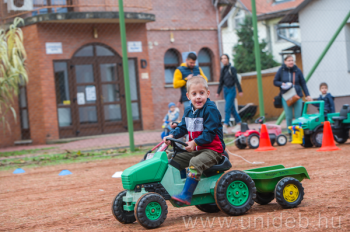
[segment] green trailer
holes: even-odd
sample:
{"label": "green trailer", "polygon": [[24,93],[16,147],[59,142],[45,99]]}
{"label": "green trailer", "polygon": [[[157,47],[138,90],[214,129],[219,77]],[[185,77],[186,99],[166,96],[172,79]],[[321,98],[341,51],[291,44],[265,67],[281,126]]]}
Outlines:
{"label": "green trailer", "polygon": [[[232,166],[228,158],[224,155],[222,160],[216,165],[206,170],[203,174],[194,193],[190,206],[195,206],[200,210],[209,213],[213,213],[221,211],[229,215],[234,216],[242,215],[248,211],[254,203],[254,201],[260,204],[267,204],[275,198],[280,205],[285,208],[293,208],[300,204],[303,199],[304,190],[300,182],[305,178],[309,178],[307,171],[304,167],[285,168],[284,166],[280,165],[247,170],[246,171],[234,170],[229,171]],[[167,199],[174,207],[187,207],[189,206],[175,201],[170,197],[181,192],[185,184],[186,176],[173,159],[168,159],[166,152],[162,151],[153,154],[141,162],[125,170],[121,175],[124,191],[120,192],[115,198],[112,203],[112,212],[115,218],[123,224],[132,223],[137,220],[140,224],[146,228],[155,228],[161,225],[167,217],[168,209],[166,202]],[[175,142],[184,143],[179,140],[171,139],[173,142],[175,153],[182,149],[177,146]]]}

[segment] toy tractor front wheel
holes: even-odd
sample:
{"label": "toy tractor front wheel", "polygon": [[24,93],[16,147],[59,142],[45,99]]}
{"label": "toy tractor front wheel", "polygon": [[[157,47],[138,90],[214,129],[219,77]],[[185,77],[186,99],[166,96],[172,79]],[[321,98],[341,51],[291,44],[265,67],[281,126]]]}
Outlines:
{"label": "toy tractor front wheel", "polygon": [[275,196],[277,203],[283,207],[284,208],[292,208],[296,207],[300,204],[303,199],[304,193],[304,188],[303,188],[301,183],[296,179],[291,177],[285,177],[278,182],[275,188]]}
{"label": "toy tractor front wheel", "polygon": [[311,136],[311,143],[316,147],[320,147],[322,146],[323,132],[323,128],[318,128]]}
{"label": "toy tractor front wheel", "polygon": [[164,221],[166,219],[168,212],[168,208],[166,203],[163,197],[160,195],[156,193],[148,193],[143,195],[142,195],[136,203],[135,206],[134,211],[136,218],[137,221],[144,227],[148,229],[151,229],[159,227]]}
{"label": "toy tractor front wheel", "polygon": [[274,198],[274,194],[273,192],[271,193],[261,193],[257,192],[256,195],[256,199],[254,201],[259,204],[261,205],[265,205],[271,202]]}
{"label": "toy tractor front wheel", "polygon": [[249,135],[249,136],[247,140],[249,148],[253,149],[257,149],[259,147],[260,139],[258,134],[253,134]]}
{"label": "toy tractor front wheel", "polygon": [[303,144],[300,145],[304,147],[304,148],[308,148],[313,147],[313,144],[311,143],[311,139],[309,135],[305,135],[304,137],[304,141]]}
{"label": "toy tractor front wheel", "polygon": [[125,211],[123,207],[127,203],[123,202],[123,197],[127,195],[126,194],[127,190],[120,192],[115,198],[112,203],[112,212],[114,217],[121,223],[125,224],[129,224],[135,222],[136,220],[134,213],[134,211]]}
{"label": "toy tractor front wheel", "polygon": [[234,216],[241,215],[247,212],[252,206],[256,197],[256,188],[254,182],[249,175],[242,171],[230,171],[220,177],[216,184],[214,194],[216,204],[220,210],[229,215]]}
{"label": "toy tractor front wheel", "polygon": [[210,204],[205,204],[199,205],[195,205],[196,208],[204,212],[209,213],[215,213],[220,211],[220,210],[216,204],[214,203]]}

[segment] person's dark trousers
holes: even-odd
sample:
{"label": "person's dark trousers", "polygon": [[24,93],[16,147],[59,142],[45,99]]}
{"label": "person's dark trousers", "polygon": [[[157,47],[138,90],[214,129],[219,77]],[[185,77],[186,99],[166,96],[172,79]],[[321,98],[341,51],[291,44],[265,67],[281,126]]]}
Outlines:
{"label": "person's dark trousers", "polygon": [[231,114],[232,114],[235,119],[236,124],[241,122],[241,119],[239,115],[236,110],[235,106],[236,90],[235,86],[231,87],[228,87],[224,86],[224,90],[225,106],[225,119],[224,123],[227,125],[229,125],[230,118]]}

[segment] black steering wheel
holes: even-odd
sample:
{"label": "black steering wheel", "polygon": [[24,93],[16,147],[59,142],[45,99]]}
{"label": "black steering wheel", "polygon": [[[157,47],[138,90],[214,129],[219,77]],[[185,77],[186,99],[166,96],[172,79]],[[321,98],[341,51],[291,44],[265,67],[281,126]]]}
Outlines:
{"label": "black steering wheel", "polygon": [[256,123],[264,124],[263,123],[265,119],[265,116],[262,116],[258,118],[255,120],[255,124]]}
{"label": "black steering wheel", "polygon": [[166,139],[167,141],[171,141],[171,144],[174,149],[175,154],[177,152],[187,152],[186,150],[178,146],[178,144],[180,144],[186,147],[189,146],[186,143],[180,140],[168,137]]}

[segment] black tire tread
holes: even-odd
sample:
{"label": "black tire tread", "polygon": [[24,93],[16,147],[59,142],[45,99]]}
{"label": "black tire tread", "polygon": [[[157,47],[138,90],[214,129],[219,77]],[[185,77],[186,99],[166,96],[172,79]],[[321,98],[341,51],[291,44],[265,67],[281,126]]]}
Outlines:
{"label": "black tire tread", "polygon": [[305,147],[303,148],[308,148],[313,147],[313,144],[311,142],[310,136],[308,136],[304,135],[305,143],[306,144],[301,144],[301,146]]}
{"label": "black tire tread", "polygon": [[274,194],[273,192],[271,193],[261,193],[257,192],[256,194],[256,198],[253,200],[257,203],[261,205],[265,205],[271,202],[274,198]]}
{"label": "black tire tread", "polygon": [[[251,208],[254,203],[254,199],[256,198],[256,188],[254,182],[249,175],[242,171],[235,170],[228,172],[221,176],[217,182],[215,187],[214,194],[215,201],[219,209],[225,213],[232,216],[236,216],[241,215],[247,212]],[[232,206],[228,201],[226,197],[226,190],[229,184],[236,180],[243,180],[248,187],[250,192],[247,202],[241,206]]]}
{"label": "black tire tread", "polygon": [[313,144],[313,146],[317,147],[321,147],[322,145],[322,141],[321,144],[318,144],[316,140],[316,137],[317,133],[321,132],[321,130],[323,134],[323,128],[319,128],[312,134],[310,139],[312,144]]}
{"label": "black tire tread", "polygon": [[235,144],[238,149],[245,149],[247,146],[247,144],[242,144],[239,140],[239,138],[236,138]]}
{"label": "black tire tread", "polygon": [[[153,193],[147,193],[141,196],[138,200],[135,205],[134,213],[139,224],[148,229],[151,229],[159,227],[165,220],[167,217],[168,212],[168,208],[164,198],[163,198],[160,194],[156,193],[151,192]],[[162,209],[162,215],[158,219],[153,221],[149,220],[148,219],[146,215],[145,216],[144,211],[150,201],[154,202],[154,201],[158,202],[161,205]]]}
{"label": "black tire tread", "polygon": [[[112,213],[115,218],[121,223],[124,224],[128,224],[132,223],[136,221],[135,215],[130,212],[131,213],[126,214],[122,207],[120,209],[120,201],[122,201],[123,196],[125,196],[127,191],[125,189],[124,191],[120,192],[115,198],[112,203]],[[122,202],[121,205],[122,206]]]}
{"label": "black tire tread", "polygon": [[220,211],[220,210],[216,204],[214,202],[213,204],[209,204],[195,205],[196,208],[204,212],[209,213],[215,213]]}
{"label": "black tire tread", "polygon": [[[283,208],[294,208],[296,207],[302,202],[304,194],[304,189],[301,183],[296,179],[292,177],[284,177],[286,178],[282,178],[276,185],[274,195],[275,193],[276,202]],[[296,184],[299,190],[299,195],[298,199],[294,202],[292,203],[285,201],[285,200],[283,196],[283,191],[284,187],[289,183],[291,183]]]}

